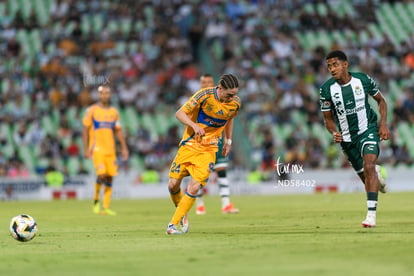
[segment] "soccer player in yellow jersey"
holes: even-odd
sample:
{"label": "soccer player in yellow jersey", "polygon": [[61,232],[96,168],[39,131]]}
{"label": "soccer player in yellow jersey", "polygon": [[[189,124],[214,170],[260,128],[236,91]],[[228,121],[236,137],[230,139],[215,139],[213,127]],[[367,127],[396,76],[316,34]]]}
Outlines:
{"label": "soccer player in yellow jersey", "polygon": [[[83,119],[83,137],[84,155],[87,159],[92,158],[93,163],[96,171],[97,179],[95,185],[93,212],[97,214],[110,215],[117,215],[113,210],[109,209],[112,193],[112,185],[113,177],[117,175],[117,168],[115,142],[115,135],[121,146],[122,159],[127,160],[129,153],[125,140],[122,133],[118,110],[110,105],[111,90],[109,86],[98,86],[98,95],[99,101],[88,108]],[[103,209],[101,211],[100,198],[101,186],[104,186],[104,192],[102,205]]]}
{"label": "soccer player in yellow jersey", "polygon": [[[170,167],[168,186],[172,201],[176,207],[175,212],[167,227],[166,233],[170,235],[173,234],[182,234],[188,232],[189,226],[187,214],[193,205],[197,196],[200,187],[206,185],[209,176],[214,167],[219,140],[221,139],[224,131],[225,141],[223,149],[223,156],[227,156],[231,148],[233,124],[233,119],[237,114],[241,106],[240,98],[237,96],[239,85],[238,79],[233,74],[225,74],[221,76],[217,86],[202,89],[195,93],[176,113],[176,118],[186,126],[179,147],[178,151]],[[182,179],[187,176],[192,176],[184,196],[181,192],[180,186]],[[181,226],[181,230],[177,228],[179,223]]]}
{"label": "soccer player in yellow jersey", "polygon": [[[216,154],[216,161],[214,167],[214,171],[217,172],[218,177],[219,193],[221,197],[222,205],[221,209],[223,214],[234,214],[239,212],[239,209],[234,207],[233,203],[230,203],[230,193],[229,182],[227,176],[228,158],[222,155],[223,143],[222,139],[219,144],[219,148]],[[203,194],[203,188],[200,188],[199,192],[196,199],[196,215],[204,215],[206,212],[204,201],[202,198]],[[201,89],[215,86],[213,75],[205,74],[200,77],[200,85]]]}

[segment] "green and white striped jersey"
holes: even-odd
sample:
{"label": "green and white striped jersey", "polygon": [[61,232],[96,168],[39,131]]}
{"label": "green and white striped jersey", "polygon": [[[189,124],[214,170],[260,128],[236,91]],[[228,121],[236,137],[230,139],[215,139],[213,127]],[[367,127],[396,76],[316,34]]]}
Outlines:
{"label": "green and white striped jersey", "polygon": [[368,102],[368,95],[374,96],[380,92],[374,80],[364,73],[350,73],[352,77],[348,83],[341,85],[331,78],[324,83],[320,89],[320,101],[321,111],[325,112],[333,110],[333,112],[336,123],[342,135],[343,142],[352,142],[356,137],[364,132],[368,129],[377,128],[377,115],[372,109]]}

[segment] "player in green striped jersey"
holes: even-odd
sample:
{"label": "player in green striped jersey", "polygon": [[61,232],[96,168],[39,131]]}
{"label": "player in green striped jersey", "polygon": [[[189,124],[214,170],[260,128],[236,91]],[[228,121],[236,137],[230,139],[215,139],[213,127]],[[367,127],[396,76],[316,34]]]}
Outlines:
{"label": "player in green striped jersey", "polygon": [[[325,126],[332,135],[335,142],[340,144],[349,161],[363,182],[367,193],[367,201],[368,211],[366,219],[361,223],[365,227],[376,227],[376,208],[378,200],[378,190],[385,192],[385,184],[379,172],[379,167],[376,163],[379,153],[379,140],[388,140],[390,137],[390,132],[386,124],[387,118],[387,105],[385,100],[378,88],[374,80],[364,73],[352,73],[348,71],[349,64],[345,52],[336,50],[329,53],[326,58],[327,67],[332,77],[323,84],[320,89],[320,96],[321,110],[323,114]],[[368,96],[372,96],[377,103],[380,117],[379,124],[377,121],[377,114],[372,110],[368,100]]]}

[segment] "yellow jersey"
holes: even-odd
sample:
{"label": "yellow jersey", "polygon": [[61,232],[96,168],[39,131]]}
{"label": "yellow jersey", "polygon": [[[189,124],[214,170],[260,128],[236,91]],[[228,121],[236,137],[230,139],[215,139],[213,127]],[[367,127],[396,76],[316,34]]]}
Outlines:
{"label": "yellow jersey", "polygon": [[241,106],[241,102],[239,97],[235,96],[233,100],[227,103],[220,102],[217,93],[217,88],[213,87],[201,89],[192,96],[181,108],[190,118],[205,130],[205,136],[201,137],[195,136],[192,128],[187,125],[184,131],[180,146],[186,146],[196,151],[204,152],[205,151],[217,151],[219,140],[222,136],[223,131],[227,121],[235,117],[237,114]]}
{"label": "yellow jersey", "polygon": [[98,105],[99,104],[94,104],[87,109],[84,117],[83,118],[83,124],[85,127],[89,127],[89,150],[93,150],[93,153],[98,153],[106,155],[116,155],[114,134],[114,130],[120,129],[121,127],[118,110],[113,107],[109,107],[105,108]]}

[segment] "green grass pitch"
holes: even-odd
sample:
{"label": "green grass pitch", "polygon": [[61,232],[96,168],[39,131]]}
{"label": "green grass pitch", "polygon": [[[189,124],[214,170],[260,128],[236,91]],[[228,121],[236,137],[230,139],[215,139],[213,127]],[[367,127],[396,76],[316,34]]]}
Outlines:
{"label": "green grass pitch", "polygon": [[[236,215],[223,215],[220,211],[220,198],[215,196],[205,197],[207,212],[206,216],[195,216],[193,207],[190,214],[190,234],[175,236],[166,236],[165,228],[173,212],[172,204],[169,199],[113,200],[112,206],[119,214],[114,217],[93,215],[91,201],[14,202],[0,202],[0,275],[256,275],[414,275],[414,220],[413,193],[391,193],[380,196],[377,219],[377,228],[364,230],[360,225],[366,213],[365,194],[353,194],[329,194],[266,196],[237,196],[232,199],[242,212]],[[11,217],[20,213],[28,213],[37,220],[39,227],[38,235],[31,242],[23,243],[16,241],[10,236],[8,228]]]}

